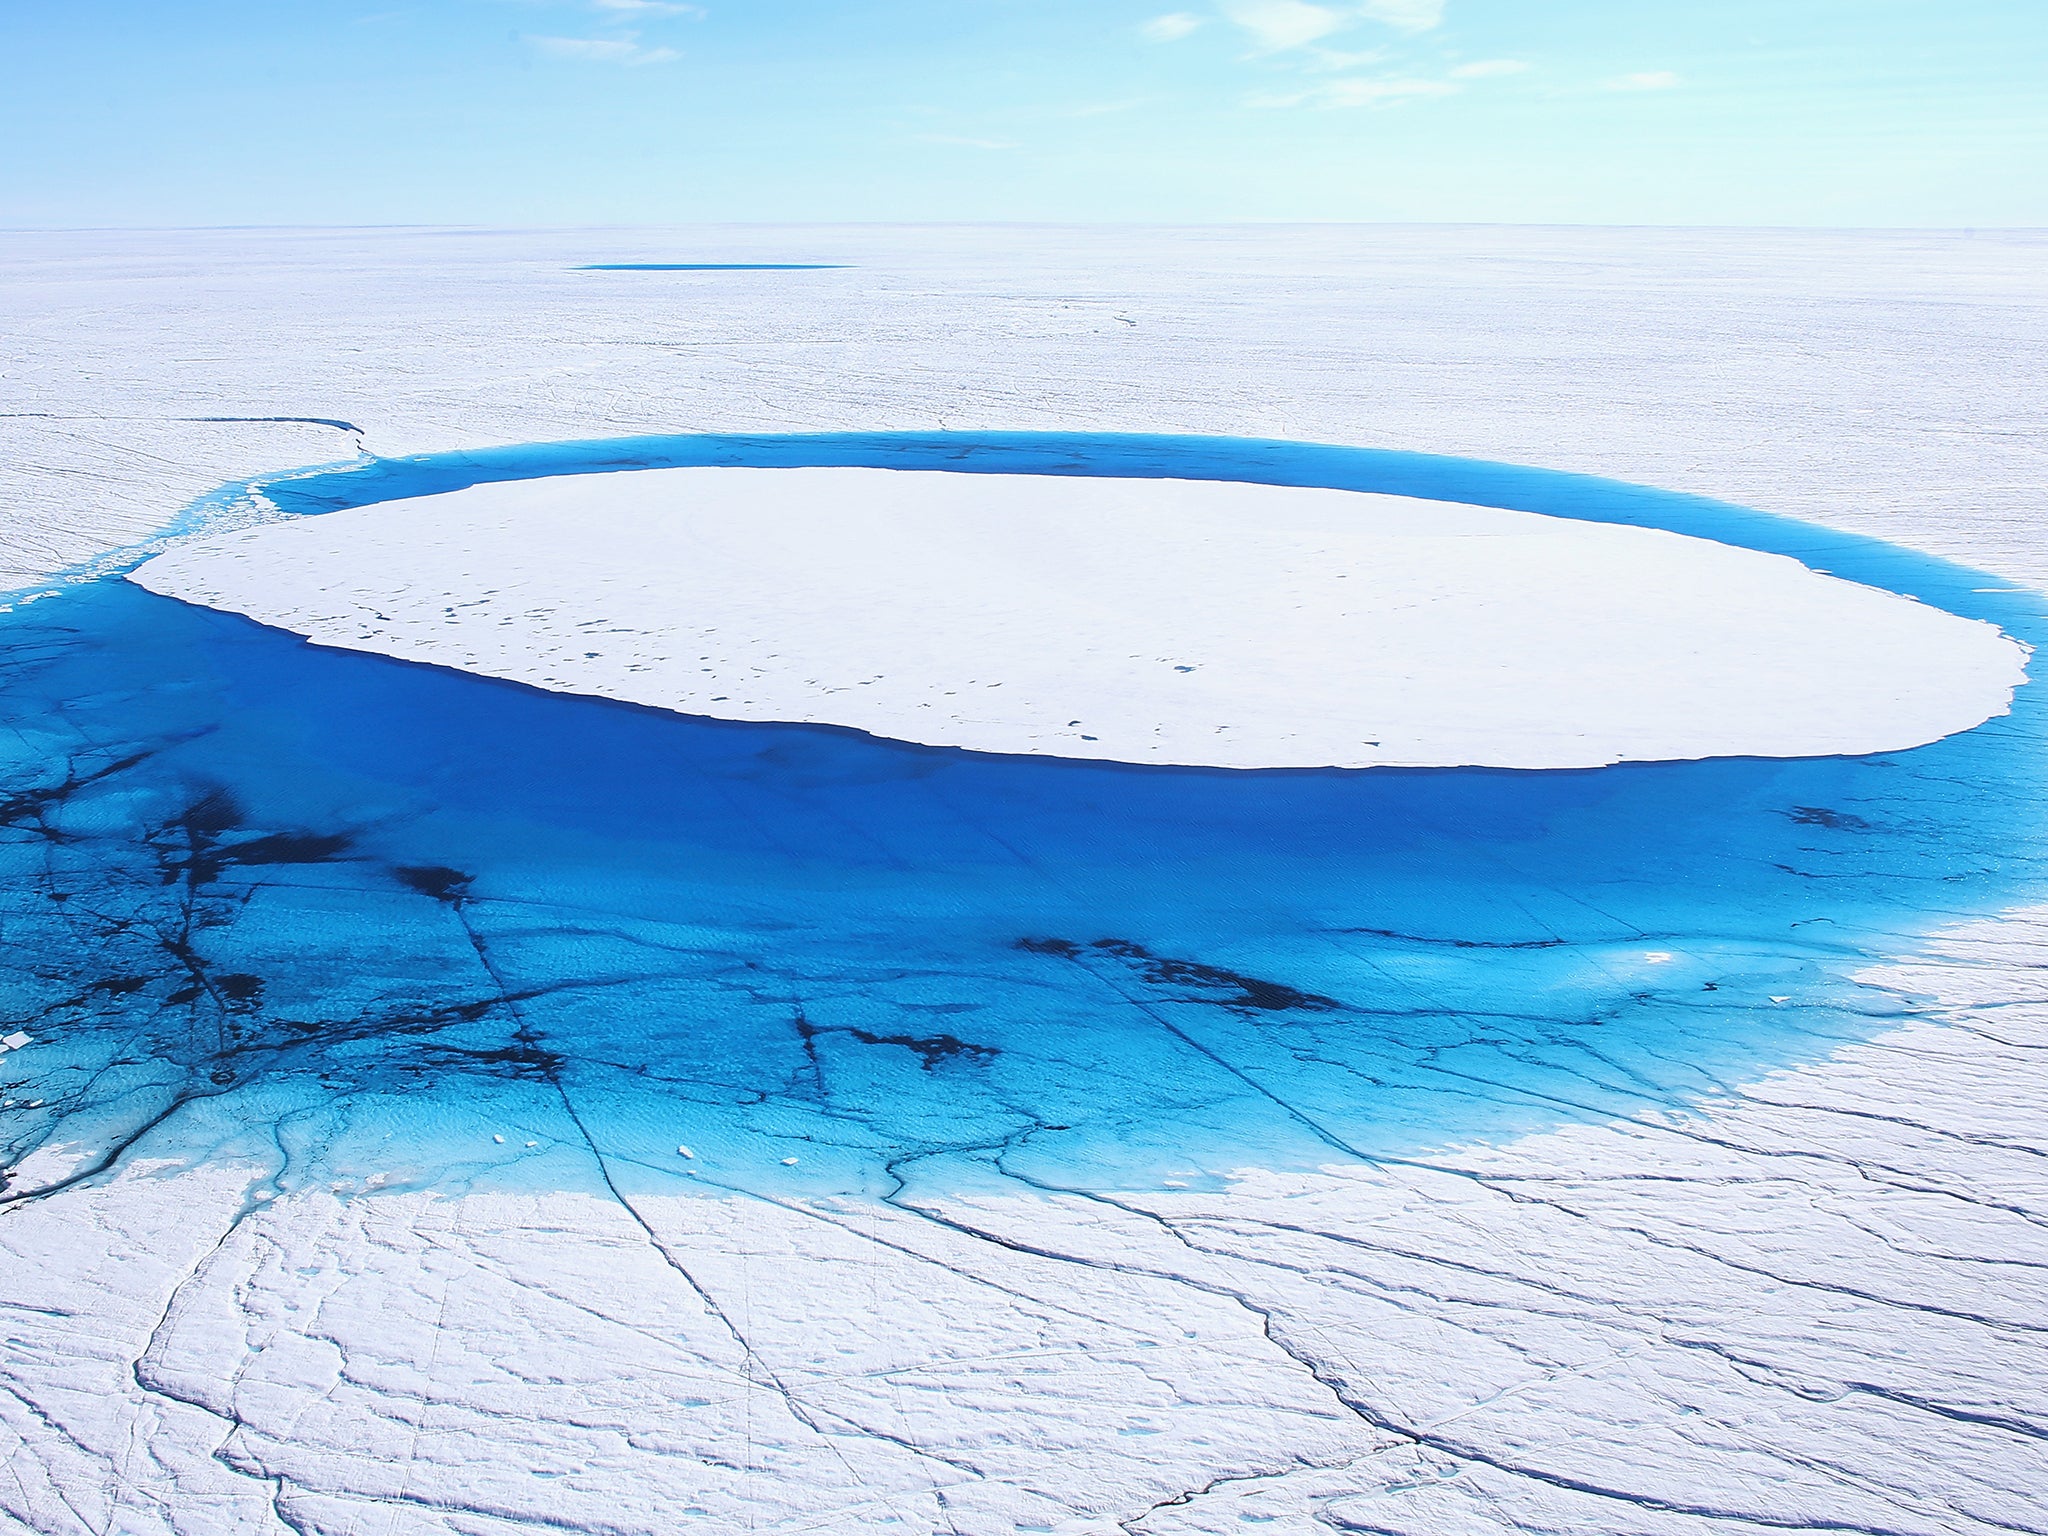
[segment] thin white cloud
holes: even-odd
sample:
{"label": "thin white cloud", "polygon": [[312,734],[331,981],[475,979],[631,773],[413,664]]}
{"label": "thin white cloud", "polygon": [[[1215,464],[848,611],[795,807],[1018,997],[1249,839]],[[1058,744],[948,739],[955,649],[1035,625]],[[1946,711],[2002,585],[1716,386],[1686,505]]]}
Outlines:
{"label": "thin white cloud", "polygon": [[670,62],[683,56],[678,50],[667,47],[642,47],[635,38],[579,38],[527,34],[525,40],[534,48],[551,57],[582,62],[630,65],[650,65]]}
{"label": "thin white cloud", "polygon": [[[1374,21],[1404,33],[1417,34],[1441,25],[1446,0],[1356,0],[1350,5],[1326,5],[1307,0],[1220,0],[1218,9],[1225,18],[1251,34],[1260,52],[1275,53],[1306,47],[1323,38],[1364,21]],[[1195,20],[1178,12],[1172,17],[1160,17],[1158,22]]]}
{"label": "thin white cloud", "polygon": [[1352,79],[1331,81],[1319,88],[1317,95],[1322,105],[1335,107],[1385,106],[1408,100],[1448,96],[1459,93],[1460,87],[1444,80],[1410,79]]}
{"label": "thin white cloud", "polygon": [[1359,12],[1364,16],[1404,32],[1418,33],[1434,29],[1441,24],[1446,0],[1364,0]]}
{"label": "thin white cloud", "polygon": [[1509,59],[1497,59],[1470,62],[1455,67],[1448,72],[1452,79],[1474,79],[1504,77],[1526,72],[1531,66],[1524,61]]}
{"label": "thin white cloud", "polygon": [[1019,145],[1014,142],[981,138],[934,133],[911,135],[912,139],[916,142],[945,146],[969,148],[988,151],[1005,151],[1018,149]]}
{"label": "thin white cloud", "polygon": [[601,13],[641,17],[666,16],[686,16],[701,18],[707,14],[703,7],[678,0],[588,0],[592,7]]}
{"label": "thin white cloud", "polygon": [[1221,8],[1225,18],[1250,33],[1261,52],[1277,52],[1306,46],[1342,28],[1347,19],[1335,10],[1303,0],[1228,0]]}
{"label": "thin white cloud", "polygon": [[1353,51],[1343,51],[1316,47],[1313,51],[1313,62],[1307,67],[1319,71],[1341,71],[1352,70],[1383,62],[1388,56],[1388,49],[1373,49]]}
{"label": "thin white cloud", "polygon": [[1172,12],[1155,17],[1140,26],[1139,31],[1144,37],[1157,42],[1172,42],[1187,37],[1204,24],[1202,18],[1187,12]]}
{"label": "thin white cloud", "polygon": [[1606,89],[1618,91],[1657,91],[1678,88],[1684,83],[1677,73],[1667,70],[1631,73],[1610,79],[1604,82]]}
{"label": "thin white cloud", "polygon": [[539,51],[555,57],[595,61],[619,61],[631,56],[638,49],[634,42],[614,39],[592,39],[528,34],[526,40]]}
{"label": "thin white cloud", "polygon": [[1458,94],[1463,87],[1449,81],[1414,78],[1380,79],[1355,78],[1327,81],[1297,92],[1257,94],[1247,98],[1247,105],[1256,108],[1279,109],[1300,106],[1332,108],[1381,108],[1421,99],[1438,98]]}

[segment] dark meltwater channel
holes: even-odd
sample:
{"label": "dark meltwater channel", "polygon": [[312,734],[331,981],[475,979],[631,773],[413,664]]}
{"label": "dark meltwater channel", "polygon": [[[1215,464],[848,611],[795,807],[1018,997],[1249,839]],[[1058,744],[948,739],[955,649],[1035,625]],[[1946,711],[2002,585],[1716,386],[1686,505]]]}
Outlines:
{"label": "dark meltwater channel", "polygon": [[[767,1190],[888,1190],[900,1174],[972,1184],[990,1170],[1074,1187],[1202,1183],[1248,1166],[1309,1166],[1696,1102],[1726,1085],[1869,1035],[1919,1004],[1857,977],[1947,924],[2040,896],[2043,710],[2028,686],[2010,716],[1931,747],[1867,758],[1636,765],[1589,771],[1241,772],[1121,767],[911,747],[829,729],[710,723],[333,650],[103,578],[0,613],[2,1027],[33,1039],[0,1059],[9,1200],[136,1160],[259,1159],[279,1187],[582,1186],[586,1139],[640,1178]],[[493,480],[684,464],[815,464],[1237,479],[1403,493],[1657,527],[1774,551],[2043,640],[2040,598],[1886,545],[1683,496],[1505,466],[1266,442],[994,435],[682,439],[536,446],[309,473],[265,487],[281,508],[304,514]]]}

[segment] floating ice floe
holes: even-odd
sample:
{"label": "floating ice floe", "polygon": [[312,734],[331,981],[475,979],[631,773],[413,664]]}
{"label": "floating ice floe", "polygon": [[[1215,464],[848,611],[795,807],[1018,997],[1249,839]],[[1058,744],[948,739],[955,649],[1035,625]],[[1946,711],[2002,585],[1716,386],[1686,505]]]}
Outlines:
{"label": "floating ice floe", "polygon": [[1230,768],[1413,766],[1568,768],[1705,757],[1858,754],[1920,746],[2003,713],[2024,675],[2026,649],[1991,625],[1817,572],[1792,559],[1675,533],[1392,495],[1231,482],[847,468],[710,468],[591,474],[489,484],[200,539],[143,564],[132,578],[154,591],[251,616],[328,644],[719,719],[834,724],[904,741],[998,752]]}

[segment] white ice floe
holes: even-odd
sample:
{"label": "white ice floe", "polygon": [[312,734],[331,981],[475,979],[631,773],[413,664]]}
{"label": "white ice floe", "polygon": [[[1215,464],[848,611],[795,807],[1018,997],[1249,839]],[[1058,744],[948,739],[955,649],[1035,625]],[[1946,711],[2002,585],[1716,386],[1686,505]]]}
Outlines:
{"label": "white ice floe", "polygon": [[1815,572],[1793,560],[1664,532],[1385,495],[1234,483],[832,468],[680,468],[492,484],[214,536],[178,546],[133,574],[148,589],[248,615],[334,645],[720,719],[828,723],[901,740],[991,751],[1231,768],[1402,765],[1549,768],[1728,755],[1790,756],[1872,752],[1920,745],[2002,714],[2024,674],[2024,649],[1990,626]]}

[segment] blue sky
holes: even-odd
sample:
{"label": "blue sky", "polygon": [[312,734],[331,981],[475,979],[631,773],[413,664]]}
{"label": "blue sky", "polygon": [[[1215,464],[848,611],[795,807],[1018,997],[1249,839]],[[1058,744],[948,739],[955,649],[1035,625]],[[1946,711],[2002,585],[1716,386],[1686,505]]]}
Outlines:
{"label": "blue sky", "polygon": [[661,223],[700,220],[1365,220],[1852,225],[2048,225],[2048,0],[948,0],[190,0],[0,0],[0,225],[27,226],[293,223]]}

